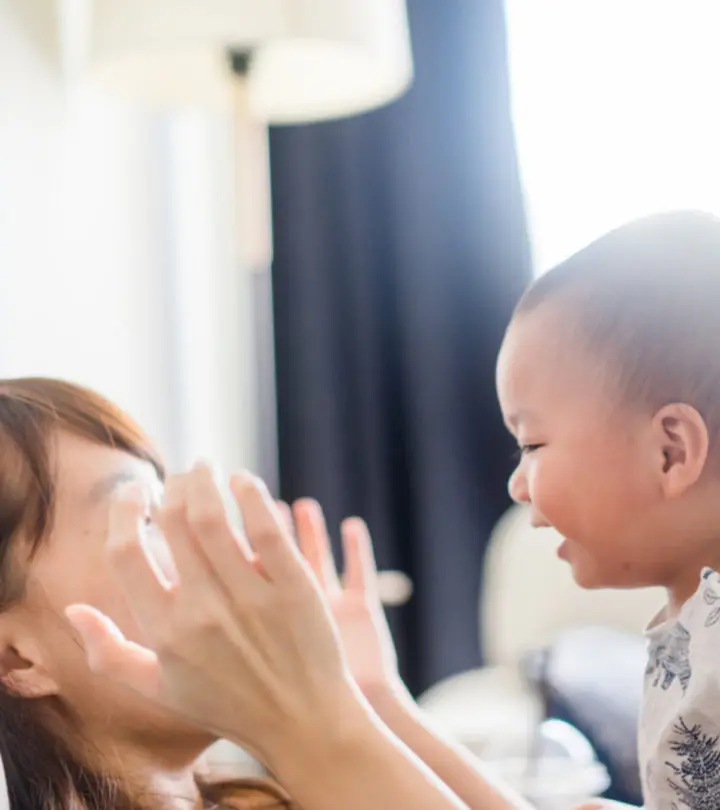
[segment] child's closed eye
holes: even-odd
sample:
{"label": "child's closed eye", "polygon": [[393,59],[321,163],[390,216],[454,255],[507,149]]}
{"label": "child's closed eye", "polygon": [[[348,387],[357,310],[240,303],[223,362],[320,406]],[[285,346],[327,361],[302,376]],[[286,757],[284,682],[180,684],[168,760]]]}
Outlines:
{"label": "child's closed eye", "polygon": [[528,455],[540,449],[544,445],[540,444],[525,444],[519,446],[515,452],[515,457],[518,459],[526,455]]}

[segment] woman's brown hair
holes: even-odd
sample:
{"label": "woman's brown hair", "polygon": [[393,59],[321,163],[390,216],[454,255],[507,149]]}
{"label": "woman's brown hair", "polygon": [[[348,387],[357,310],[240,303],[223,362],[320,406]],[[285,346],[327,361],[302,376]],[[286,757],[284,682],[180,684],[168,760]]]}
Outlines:
{"label": "woman's brown hair", "polygon": [[[52,437],[60,430],[99,444],[126,452],[151,464],[162,480],[166,474],[161,459],[146,434],[118,407],[86,388],[59,380],[40,378],[0,380],[0,612],[8,609],[24,597],[22,566],[17,564],[22,543],[22,557],[31,559],[39,550],[52,528],[55,494],[55,478],[51,451]],[[161,800],[137,796],[130,786],[117,777],[91,770],[75,752],[79,748],[71,743],[72,715],[58,698],[26,700],[0,688],[0,753],[4,766],[12,810],[161,810]],[[249,810],[292,807],[279,788],[257,779],[217,782],[197,779],[205,809]],[[47,723],[49,715],[58,720],[67,733],[58,732],[58,722]]]}

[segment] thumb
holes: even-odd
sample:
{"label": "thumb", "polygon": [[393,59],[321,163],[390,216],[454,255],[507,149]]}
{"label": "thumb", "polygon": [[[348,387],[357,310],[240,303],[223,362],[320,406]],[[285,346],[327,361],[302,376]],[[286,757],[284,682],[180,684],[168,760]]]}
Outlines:
{"label": "thumb", "polygon": [[68,620],[80,637],[90,670],[94,673],[130,687],[149,698],[157,698],[159,690],[159,663],[155,653],[132,641],[128,641],[114,622],[103,613],[88,605],[71,605],[64,610]]}

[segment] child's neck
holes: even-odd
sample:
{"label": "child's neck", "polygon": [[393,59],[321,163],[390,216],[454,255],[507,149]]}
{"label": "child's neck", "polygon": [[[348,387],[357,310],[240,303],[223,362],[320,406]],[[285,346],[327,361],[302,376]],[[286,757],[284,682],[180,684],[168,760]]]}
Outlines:
{"label": "child's neck", "polygon": [[668,602],[666,610],[667,618],[676,618],[679,614],[683,606],[695,591],[690,592],[687,596],[679,593],[674,589],[668,589]]}
{"label": "child's neck", "polygon": [[684,498],[682,503],[674,502],[658,528],[660,536],[676,559],[672,579],[663,583],[668,591],[668,616],[676,615],[699,588],[702,571],[707,568],[720,572],[720,476],[714,476],[701,482]]}

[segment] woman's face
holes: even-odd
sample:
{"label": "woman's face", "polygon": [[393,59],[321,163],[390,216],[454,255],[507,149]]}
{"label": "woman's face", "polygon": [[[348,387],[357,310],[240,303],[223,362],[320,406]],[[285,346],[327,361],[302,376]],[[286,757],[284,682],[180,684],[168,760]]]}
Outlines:
{"label": "woman's face", "polygon": [[[112,618],[127,638],[143,644],[143,637],[107,560],[105,549],[110,500],[120,485],[131,480],[141,485],[150,504],[159,505],[163,488],[152,465],[128,454],[59,432],[53,448],[56,473],[55,512],[50,536],[29,567],[25,602],[0,619],[15,636],[12,643],[24,665],[9,677],[26,696],[38,696],[55,693],[73,708],[83,724],[87,738],[102,749],[104,739],[113,751],[126,746],[148,745],[156,749],[165,745],[181,758],[198,754],[212,741],[208,735],[159,708],[135,692],[90,673],[80,641],[63,615],[63,608],[74,603],[88,603]],[[161,536],[156,537],[150,550],[166,573],[173,562]]]}

